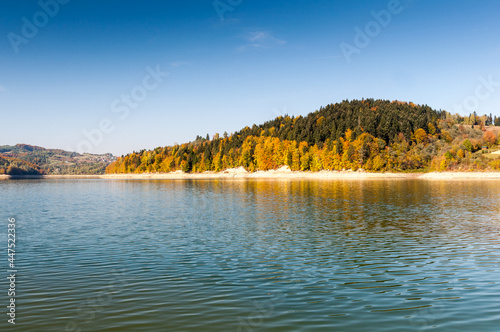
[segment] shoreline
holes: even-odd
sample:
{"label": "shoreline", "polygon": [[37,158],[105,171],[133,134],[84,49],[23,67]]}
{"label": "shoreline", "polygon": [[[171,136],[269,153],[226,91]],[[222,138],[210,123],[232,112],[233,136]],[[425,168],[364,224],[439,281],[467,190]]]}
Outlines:
{"label": "shoreline", "polygon": [[204,180],[227,179],[268,179],[272,180],[283,179],[312,179],[319,180],[323,179],[340,180],[359,180],[382,179],[411,179],[434,180],[500,180],[500,172],[442,172],[420,173],[373,173],[361,171],[318,171],[320,172],[280,170],[260,171],[251,173],[241,169],[232,169],[221,172],[185,173],[179,171],[168,173],[114,174],[92,175],[39,175],[18,176],[0,175],[0,180],[15,179],[96,179],[119,180]]}

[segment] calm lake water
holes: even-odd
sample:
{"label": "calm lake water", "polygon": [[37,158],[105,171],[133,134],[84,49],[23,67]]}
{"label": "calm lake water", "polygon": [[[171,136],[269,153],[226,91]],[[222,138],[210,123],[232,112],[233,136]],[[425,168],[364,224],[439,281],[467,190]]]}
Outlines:
{"label": "calm lake water", "polygon": [[[293,180],[277,181],[242,180],[238,181],[29,180],[0,180],[1,252],[2,265],[0,326],[2,331],[425,331],[499,331],[500,324],[500,181],[428,182],[421,180],[330,181]],[[17,219],[16,237],[16,326],[7,323],[7,225],[9,216]]]}

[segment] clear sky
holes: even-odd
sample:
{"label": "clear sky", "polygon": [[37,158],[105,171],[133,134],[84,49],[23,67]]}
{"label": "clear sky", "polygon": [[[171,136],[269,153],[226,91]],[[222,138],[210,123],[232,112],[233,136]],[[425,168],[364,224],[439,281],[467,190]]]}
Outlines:
{"label": "clear sky", "polygon": [[21,143],[98,153],[111,152],[116,155],[194,140],[197,135],[232,132],[254,123],[262,123],[281,114],[305,115],[327,104],[349,99],[369,98],[410,101],[453,112],[500,115],[500,19],[500,2],[496,0],[400,0],[323,1],[263,0],[146,1],[47,0],[35,1],[2,1],[0,49],[0,104],[1,116],[0,145]]}

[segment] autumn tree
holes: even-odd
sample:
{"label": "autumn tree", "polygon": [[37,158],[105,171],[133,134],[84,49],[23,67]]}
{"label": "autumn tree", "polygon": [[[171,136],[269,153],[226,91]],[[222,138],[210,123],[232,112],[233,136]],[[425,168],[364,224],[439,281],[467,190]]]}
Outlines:
{"label": "autumn tree", "polygon": [[424,129],[420,128],[414,132],[412,139],[414,139],[418,144],[423,143],[425,143],[427,140],[427,134]]}
{"label": "autumn tree", "polygon": [[496,143],[497,139],[496,135],[491,131],[487,131],[484,133],[483,140],[485,143],[486,144],[491,147],[493,145]]}

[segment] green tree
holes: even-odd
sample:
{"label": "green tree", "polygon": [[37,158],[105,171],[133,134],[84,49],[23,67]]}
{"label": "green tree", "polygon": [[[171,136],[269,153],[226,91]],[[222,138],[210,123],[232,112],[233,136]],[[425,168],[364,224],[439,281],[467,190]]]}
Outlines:
{"label": "green tree", "polygon": [[467,151],[472,152],[473,147],[471,141],[468,139],[467,139],[461,144],[464,146]]}

